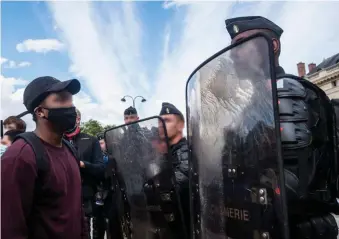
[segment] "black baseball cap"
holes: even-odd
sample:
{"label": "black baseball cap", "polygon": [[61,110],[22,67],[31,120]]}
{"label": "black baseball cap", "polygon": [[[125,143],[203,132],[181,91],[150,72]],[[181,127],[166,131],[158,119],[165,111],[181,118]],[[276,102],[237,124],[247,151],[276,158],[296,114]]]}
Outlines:
{"label": "black baseball cap", "polygon": [[30,113],[33,113],[34,109],[51,93],[60,92],[65,90],[69,92],[73,95],[77,94],[81,90],[81,85],[79,81],[75,79],[65,81],[61,81],[53,77],[49,76],[42,76],[44,77],[39,77],[30,82],[25,89],[23,96],[23,102],[25,106]]}

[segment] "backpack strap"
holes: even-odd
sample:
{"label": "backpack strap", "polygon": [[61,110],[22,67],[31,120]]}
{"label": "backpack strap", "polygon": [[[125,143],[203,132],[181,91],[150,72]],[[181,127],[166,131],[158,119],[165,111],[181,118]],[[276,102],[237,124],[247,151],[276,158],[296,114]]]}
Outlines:
{"label": "backpack strap", "polygon": [[69,141],[64,138],[62,140],[63,144],[65,144],[71,152],[77,161],[80,167],[80,160],[76,149]]}
{"label": "backpack strap", "polygon": [[[44,146],[40,138],[33,132],[26,132],[21,134],[17,135],[13,141],[14,142],[19,139],[23,139],[28,144],[29,144],[33,151],[34,151],[37,169],[37,177],[35,181],[34,189],[33,204],[35,204],[39,198],[43,197],[43,189],[42,191],[43,184],[43,180],[45,177],[49,168],[49,159],[47,154],[45,150],[44,151]],[[29,225],[31,220],[30,219],[35,211],[31,211],[30,215],[28,217],[28,227]],[[31,232],[28,233],[31,234]]]}
{"label": "backpack strap", "polygon": [[48,155],[44,149],[44,146],[39,137],[33,132],[26,132],[20,134],[16,136],[13,142],[21,138],[22,139],[26,141],[31,147],[33,150],[35,155],[37,168],[38,172],[38,179],[41,174],[47,171],[49,167]]}

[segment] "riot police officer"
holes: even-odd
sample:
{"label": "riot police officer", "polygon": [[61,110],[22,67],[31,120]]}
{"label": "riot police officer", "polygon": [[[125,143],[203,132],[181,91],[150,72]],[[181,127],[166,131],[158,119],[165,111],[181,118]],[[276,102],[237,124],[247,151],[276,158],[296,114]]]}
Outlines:
{"label": "riot police officer", "polygon": [[136,121],[140,119],[139,118],[137,111],[134,107],[130,106],[129,108],[125,109],[124,114],[124,120],[125,124],[131,123]]}
{"label": "riot police officer", "polygon": [[316,238],[336,238],[338,229],[335,219],[330,213],[337,211],[337,204],[336,200],[337,192],[336,183],[338,175],[335,167],[337,159],[334,152],[333,127],[333,112],[329,101],[326,95],[321,89],[304,79],[291,75],[285,74],[283,68],[279,66],[279,57],[281,49],[280,37],[284,31],[278,26],[266,18],[256,16],[231,18],[225,21],[227,30],[231,37],[233,43],[258,33],[265,33],[271,38],[274,52],[279,103],[279,114],[281,130],[283,160],[285,164],[285,183],[287,190],[291,238]]}
{"label": "riot police officer", "polygon": [[251,36],[257,33],[264,33],[268,35],[272,40],[275,62],[275,71],[278,77],[285,74],[284,70],[279,64],[279,58],[281,51],[281,45],[280,38],[283,33],[283,29],[278,26],[269,20],[265,18],[258,16],[250,16],[248,17],[240,17],[228,19],[225,20],[226,28],[231,38],[231,43],[233,44],[243,39]]}
{"label": "riot police officer", "polygon": [[161,109],[160,114],[161,117],[164,121],[166,126],[167,134],[169,140],[170,150],[172,157],[175,173],[176,181],[179,186],[181,203],[183,210],[184,218],[187,230],[189,230],[190,225],[189,198],[188,170],[188,164],[189,152],[186,138],[183,135],[185,120],[183,115],[172,103],[164,102]]}
{"label": "riot police officer", "polygon": [[[168,140],[167,135],[161,135],[160,131],[164,132],[164,121],[158,116],[154,116],[145,119],[116,127],[105,132],[105,139],[109,156],[116,164],[116,169],[115,173],[117,189],[117,195],[116,199],[117,209],[124,236],[128,238],[181,238],[187,238],[183,218],[180,202],[178,195],[178,187],[175,183],[173,168],[173,164],[178,169],[181,162],[177,157],[172,164],[172,158],[169,154]],[[175,168],[178,181],[180,180],[181,173]],[[176,137],[177,141],[171,144],[176,144],[182,138]],[[189,200],[187,196],[185,200]]]}

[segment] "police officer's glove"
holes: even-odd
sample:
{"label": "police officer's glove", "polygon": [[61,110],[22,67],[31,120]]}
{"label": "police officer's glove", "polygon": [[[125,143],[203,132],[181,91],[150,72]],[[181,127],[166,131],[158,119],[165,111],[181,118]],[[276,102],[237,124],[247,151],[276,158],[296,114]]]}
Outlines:
{"label": "police officer's glove", "polygon": [[291,239],[336,239],[338,234],[338,227],[335,219],[333,215],[331,214],[325,214],[327,215],[319,216],[312,216],[298,223],[298,221],[294,226],[292,223],[291,228]]}

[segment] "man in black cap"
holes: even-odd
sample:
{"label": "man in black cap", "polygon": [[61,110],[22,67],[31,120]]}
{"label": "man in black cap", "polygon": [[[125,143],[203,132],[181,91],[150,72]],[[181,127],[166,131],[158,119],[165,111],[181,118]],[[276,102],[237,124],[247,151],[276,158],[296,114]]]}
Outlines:
{"label": "man in black cap", "polygon": [[277,76],[286,74],[284,70],[279,64],[279,58],[281,50],[281,45],[280,38],[283,32],[281,28],[271,21],[263,17],[259,16],[250,16],[246,17],[241,17],[233,18],[225,20],[226,27],[229,34],[232,40],[232,44],[237,42],[243,39],[251,36],[257,33],[262,32],[268,35],[272,40],[274,50],[276,71]]}
{"label": "man in black cap", "polygon": [[136,121],[139,120],[138,114],[136,109],[135,108],[131,106],[132,107],[127,108],[124,112],[124,120],[125,124],[131,123]]}
{"label": "man in black cap", "polygon": [[2,223],[1,230],[3,238],[39,238],[43,239],[54,238],[86,238],[81,198],[81,178],[79,168],[79,163],[71,149],[62,139],[64,132],[73,128],[76,121],[76,113],[72,96],[80,91],[80,84],[78,80],[70,80],[62,82],[50,76],[37,78],[28,84],[24,92],[23,101],[28,111],[33,115],[33,119],[36,123],[36,128],[33,135],[35,143],[39,143],[44,150],[46,161],[42,163],[47,166],[43,169],[38,167],[42,162],[38,160],[37,151],[33,150],[32,144],[21,138],[16,140],[7,150],[1,159],[1,175],[2,179],[1,192],[2,198],[1,217],[11,219]]}
{"label": "man in black cap", "polygon": [[185,124],[185,120],[183,115],[174,105],[170,103],[164,102],[161,109],[160,114],[165,123],[167,134],[169,140],[170,150],[172,157],[176,178],[176,182],[179,184],[181,204],[183,210],[186,229],[188,229],[188,233],[190,233],[190,221],[189,202],[188,165],[188,161],[189,157],[187,139],[183,136],[183,132]]}
{"label": "man in black cap", "polygon": [[163,104],[162,102],[162,107],[160,112],[160,116],[162,117],[165,122],[170,145],[172,146],[185,144],[186,140],[183,136],[183,131],[185,124],[185,120],[183,114],[172,104],[165,102]]}

